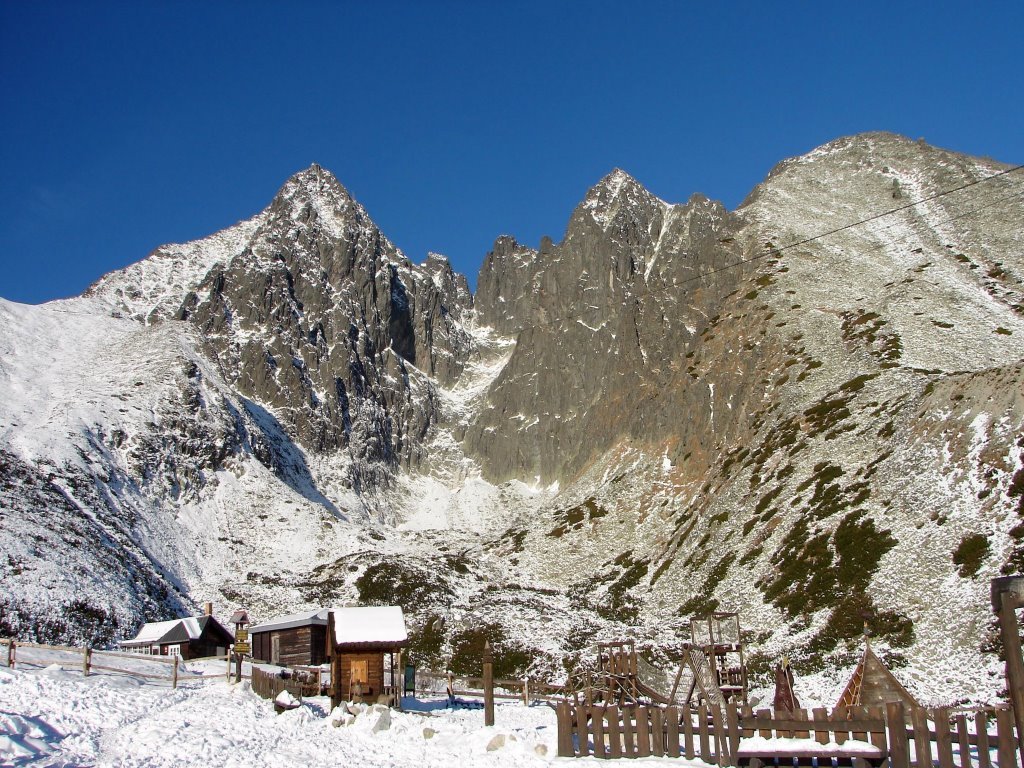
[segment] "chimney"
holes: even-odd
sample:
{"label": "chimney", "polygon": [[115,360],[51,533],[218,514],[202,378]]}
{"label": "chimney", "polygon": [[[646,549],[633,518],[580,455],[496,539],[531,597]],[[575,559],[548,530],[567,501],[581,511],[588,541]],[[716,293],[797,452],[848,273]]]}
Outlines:
{"label": "chimney", "polygon": [[213,602],[205,602],[205,616],[213,616]]}

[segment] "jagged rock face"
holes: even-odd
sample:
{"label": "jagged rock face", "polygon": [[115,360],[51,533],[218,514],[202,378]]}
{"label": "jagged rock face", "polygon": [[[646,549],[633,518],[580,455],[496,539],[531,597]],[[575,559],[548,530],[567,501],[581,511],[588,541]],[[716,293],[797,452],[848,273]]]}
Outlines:
{"label": "jagged rock face", "polygon": [[[1019,338],[1024,334],[1024,233],[1019,181],[1008,175],[847,229],[881,212],[992,176],[1007,166],[949,153],[883,133],[837,141],[778,167],[735,214],[740,223],[726,233],[750,265],[707,306],[708,320],[669,363],[678,372],[645,403],[636,391],[628,402],[645,414],[670,413],[675,420],[632,436],[588,466],[545,519],[524,531],[520,548],[534,554],[549,577],[595,571],[593,583],[566,583],[598,610],[657,621],[741,606],[747,622],[774,635],[761,654],[791,653],[803,673],[840,663],[859,640],[865,615],[881,649],[917,669],[943,669],[945,681],[929,680],[929,695],[974,695],[998,676],[998,663],[978,663],[988,615],[986,577],[1020,570],[1024,557],[1021,498],[1024,479],[1024,385]],[[624,543],[595,569],[593,548],[610,540]],[[526,381],[535,370],[516,371]],[[501,395],[500,379],[489,396]]]}
{"label": "jagged rock face", "polygon": [[[481,320],[520,334],[514,354],[488,393],[486,406],[467,434],[466,447],[480,458],[491,479],[499,480],[521,477],[566,481],[624,438],[676,431],[677,426],[694,440],[705,434],[706,397],[666,407],[649,407],[656,394],[672,384],[692,340],[702,331],[717,301],[738,281],[735,271],[706,275],[740,258],[731,238],[739,222],[718,204],[696,196],[683,206],[671,206],[657,199],[621,170],[599,182],[573,214],[562,243],[542,242],[540,252],[526,250],[508,238],[499,239],[480,273],[477,304]],[[690,420],[690,412],[697,415],[691,430],[679,423]]]}
{"label": "jagged rock face", "polygon": [[[207,271],[176,282],[183,290],[176,307],[169,296],[146,311],[124,300],[146,292],[125,290],[122,283],[137,274],[107,276],[90,293],[114,298],[127,311],[153,319],[170,317],[197,325],[224,375],[242,394],[272,409],[301,444],[313,453],[350,452],[353,485],[386,483],[397,465],[412,466],[420,462],[422,442],[437,418],[432,387],[458,378],[471,345],[459,322],[473,303],[464,277],[456,275],[444,258],[433,254],[422,268],[412,265],[371,221],[365,211],[330,174],[315,166],[289,180],[266,210],[250,223],[237,226],[233,238],[222,234],[211,238],[210,254],[198,258]],[[173,249],[163,249],[150,260],[174,263],[175,276],[182,271]],[[186,254],[198,249],[184,246]]]}

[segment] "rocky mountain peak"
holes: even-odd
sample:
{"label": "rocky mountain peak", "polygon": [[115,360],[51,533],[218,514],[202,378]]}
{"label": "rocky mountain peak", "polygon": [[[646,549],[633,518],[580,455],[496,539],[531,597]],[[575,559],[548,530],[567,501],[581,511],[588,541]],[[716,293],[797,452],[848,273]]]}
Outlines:
{"label": "rocky mountain peak", "polygon": [[492,327],[502,335],[515,335],[533,315],[536,308],[538,287],[539,252],[535,249],[522,245],[513,236],[503,235],[496,239],[492,251],[487,254],[478,276],[475,304],[481,323]]}
{"label": "rocky mountain peak", "polygon": [[583,217],[590,217],[602,230],[607,230],[616,219],[630,212],[637,212],[651,216],[668,207],[666,203],[658,199],[629,174],[617,167],[591,188],[573,215],[573,220]]}

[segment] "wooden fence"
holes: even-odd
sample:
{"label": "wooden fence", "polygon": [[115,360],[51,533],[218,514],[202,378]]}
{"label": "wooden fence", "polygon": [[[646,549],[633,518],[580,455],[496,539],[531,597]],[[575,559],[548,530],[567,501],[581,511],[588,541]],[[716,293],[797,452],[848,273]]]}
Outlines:
{"label": "wooden fence", "polygon": [[[85,677],[97,670],[153,680],[169,681],[174,689],[178,685],[182,660],[178,657],[164,657],[89,648],[42,644],[16,641],[12,639],[0,638],[0,661],[9,668],[27,665],[37,667],[59,662],[65,668],[80,670]],[[213,676],[187,675],[181,679],[197,680],[220,679],[221,675]],[[228,660],[228,675],[230,675],[230,659],[226,657],[212,657],[216,660]],[[160,665],[147,668],[146,665]]]}
{"label": "wooden fence", "polygon": [[[497,679],[493,681],[495,699],[517,700],[528,706],[531,702],[560,700],[566,696],[567,688],[561,685],[555,685],[531,678],[521,679]],[[445,694],[450,690],[454,696],[466,696],[482,698],[484,694],[483,677],[468,677],[417,669],[415,691],[421,694]]]}
{"label": "wooden fence", "polygon": [[322,671],[316,667],[300,667],[288,669],[285,673],[266,671],[253,666],[251,680],[253,692],[266,699],[276,699],[281,692],[287,691],[297,699],[321,694],[323,683]]}
{"label": "wooden fence", "polygon": [[[726,766],[777,762],[781,765],[804,764],[832,765],[832,758],[842,761],[883,763],[894,768],[930,768],[937,763],[940,768],[1008,768],[1019,764],[1012,712],[1006,709],[975,713],[973,732],[968,726],[968,714],[944,709],[913,709],[909,728],[903,705],[895,702],[884,707],[853,707],[775,712],[728,705],[725,710],[712,706],[586,706],[563,701],[555,705],[558,728],[558,756],[570,757],[627,758],[654,756],[698,758],[707,763]],[[991,760],[990,750],[998,752],[995,763]],[[993,718],[997,730],[988,731]]]}

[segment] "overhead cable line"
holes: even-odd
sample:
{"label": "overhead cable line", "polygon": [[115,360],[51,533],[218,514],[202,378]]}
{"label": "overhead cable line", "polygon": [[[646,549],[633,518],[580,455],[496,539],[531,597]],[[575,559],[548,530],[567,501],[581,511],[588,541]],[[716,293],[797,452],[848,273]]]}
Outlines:
{"label": "overhead cable line", "polygon": [[[691,277],[677,282],[674,286],[684,285],[753,262],[773,257],[782,252],[853,228],[975,186],[1009,174],[1024,169],[1024,163],[998,172],[983,178],[974,180],[953,188],[942,191],[897,207],[771,250]],[[609,309],[608,305],[601,307],[594,306],[576,313],[571,313],[549,321],[534,323],[524,326],[521,330],[549,327],[583,317],[594,312]],[[971,215],[1024,194],[1022,190],[934,223],[939,225]],[[883,242],[867,250],[876,250],[892,243],[906,239],[915,233]],[[646,288],[630,296],[639,299],[653,292],[650,288]]]}
{"label": "overhead cable line", "polygon": [[817,234],[772,250],[768,253],[756,255],[688,279],[682,283],[691,282],[712,274],[763,259],[773,257],[779,253],[853,228],[914,207],[997,178],[1019,170],[1024,169],[1024,164],[1022,164],[964,184],[877,214],[859,220],[828,231]]}

